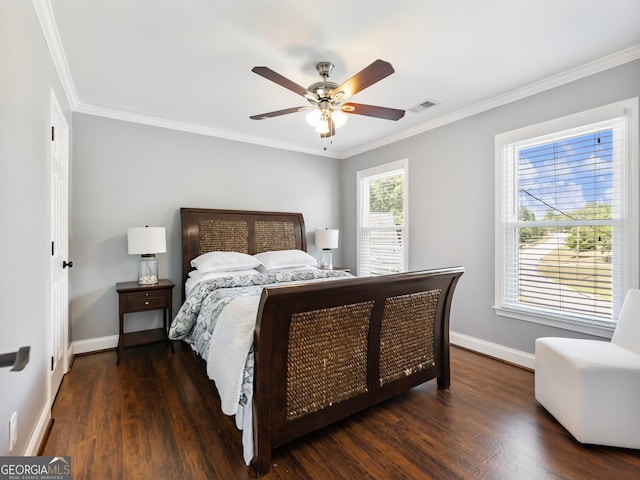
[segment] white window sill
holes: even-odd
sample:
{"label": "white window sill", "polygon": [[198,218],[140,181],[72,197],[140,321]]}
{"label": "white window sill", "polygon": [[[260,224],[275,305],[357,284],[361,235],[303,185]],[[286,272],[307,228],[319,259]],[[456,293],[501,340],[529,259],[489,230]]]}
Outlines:
{"label": "white window sill", "polygon": [[517,309],[513,309],[502,306],[492,306],[496,314],[505,317],[554,327],[574,332],[582,333],[609,339],[612,337],[615,326],[604,322],[596,323],[589,323],[578,318],[559,317],[550,315],[543,312],[528,311]]}

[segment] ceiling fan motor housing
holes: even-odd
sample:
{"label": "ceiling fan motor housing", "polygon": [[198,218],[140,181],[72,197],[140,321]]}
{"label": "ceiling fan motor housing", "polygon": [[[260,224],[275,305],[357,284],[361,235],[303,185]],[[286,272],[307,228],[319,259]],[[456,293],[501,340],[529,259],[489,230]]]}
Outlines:
{"label": "ceiling fan motor housing", "polygon": [[324,100],[328,100],[332,99],[333,95],[332,94],[333,90],[337,88],[339,85],[333,82],[324,81],[320,81],[322,82],[317,82],[309,86],[307,89],[316,95],[320,101]]}
{"label": "ceiling fan motor housing", "polygon": [[313,100],[308,98],[309,102],[315,105],[324,102],[334,102],[340,97],[339,92],[333,92],[339,85],[333,82],[327,81],[327,80],[334,66],[331,62],[320,62],[316,64],[316,69],[318,73],[323,79],[322,81],[314,83],[308,87],[308,90],[316,95],[317,99]]}

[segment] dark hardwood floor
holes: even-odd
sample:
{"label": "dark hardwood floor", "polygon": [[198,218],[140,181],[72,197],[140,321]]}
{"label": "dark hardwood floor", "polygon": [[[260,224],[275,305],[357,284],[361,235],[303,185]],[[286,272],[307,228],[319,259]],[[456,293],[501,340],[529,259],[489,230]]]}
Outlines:
{"label": "dark hardwood floor", "polygon": [[[453,347],[451,389],[439,391],[434,380],[398,397],[277,449],[274,454],[275,467],[264,479],[501,479],[527,480],[556,479],[640,479],[640,451],[580,445],[533,399],[534,373]],[[65,377],[53,408],[54,423],[42,455],[71,455],[74,479],[252,479],[253,472],[243,464],[239,434],[231,418],[220,413],[219,401],[212,382],[207,379],[204,365],[183,343],[175,343],[175,355],[162,343],[126,350],[118,367],[114,351],[76,357],[72,369]]]}

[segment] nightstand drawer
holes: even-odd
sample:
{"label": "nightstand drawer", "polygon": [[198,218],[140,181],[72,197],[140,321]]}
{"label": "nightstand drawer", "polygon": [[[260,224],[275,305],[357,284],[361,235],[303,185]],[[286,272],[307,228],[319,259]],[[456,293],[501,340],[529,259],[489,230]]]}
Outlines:
{"label": "nightstand drawer", "polygon": [[128,294],[126,300],[126,312],[141,311],[152,309],[164,308],[167,307],[167,295],[157,295],[141,293],[139,294]]}

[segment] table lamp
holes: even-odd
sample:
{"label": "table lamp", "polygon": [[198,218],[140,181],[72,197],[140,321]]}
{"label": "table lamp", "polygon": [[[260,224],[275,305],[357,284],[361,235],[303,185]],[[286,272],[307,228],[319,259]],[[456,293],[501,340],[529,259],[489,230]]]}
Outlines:
{"label": "table lamp", "polygon": [[315,231],[315,245],[322,249],[320,261],[320,268],[325,269],[333,269],[331,248],[338,248],[339,230],[335,229],[320,229]]}
{"label": "table lamp", "polygon": [[155,253],[162,253],[166,252],[166,235],[164,227],[146,227],[136,227],[127,229],[128,248],[128,254],[140,254],[141,256],[139,267],[138,283],[142,285],[152,285],[158,283],[158,270],[157,261],[155,257]]}

